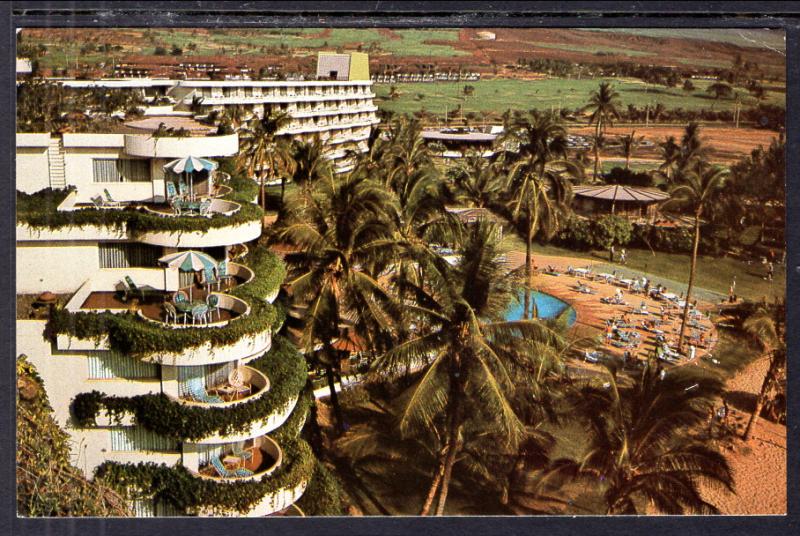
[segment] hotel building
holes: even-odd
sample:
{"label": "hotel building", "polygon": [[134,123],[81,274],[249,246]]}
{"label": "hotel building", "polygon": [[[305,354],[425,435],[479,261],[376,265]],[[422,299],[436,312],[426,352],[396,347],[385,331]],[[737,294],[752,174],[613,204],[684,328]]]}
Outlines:
{"label": "hotel building", "polygon": [[[308,445],[299,437],[310,403],[305,387],[307,372],[304,358],[284,339],[275,336],[283,321],[275,301],[285,273],[281,260],[255,244],[262,232],[262,211],[255,203],[257,188],[253,181],[231,178],[214,164],[239,152],[238,134],[214,135],[187,118],[154,118],[127,126],[126,133],[53,135],[48,133],[17,134],[17,354],[25,354],[41,376],[58,424],[70,434],[73,462],[89,479],[101,475],[130,502],[136,515],[261,516],[287,512],[308,486],[316,463]],[[192,134],[184,137],[156,137],[150,126],[176,120]],[[190,156],[204,165],[196,171],[172,172]]]}

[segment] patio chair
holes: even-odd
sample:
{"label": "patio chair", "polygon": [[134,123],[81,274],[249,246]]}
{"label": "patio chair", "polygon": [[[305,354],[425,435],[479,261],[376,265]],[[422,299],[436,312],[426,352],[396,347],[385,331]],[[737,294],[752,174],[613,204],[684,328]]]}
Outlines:
{"label": "patio chair", "polygon": [[203,323],[208,324],[208,317],[207,317],[209,310],[208,306],[202,303],[192,307],[191,311],[192,319],[192,323],[193,327],[198,321],[201,325]]}
{"label": "patio chair", "polygon": [[252,471],[242,468],[231,471],[224,467],[224,465],[221,460],[217,457],[212,457],[211,462],[213,467],[219,476],[225,478],[238,478],[251,476],[254,474]]}
{"label": "patio chair", "polygon": [[165,317],[167,324],[171,320],[175,323],[177,323],[177,316],[178,314],[176,309],[173,304],[166,301],[163,305],[165,313]]}
{"label": "patio chair", "polygon": [[170,203],[172,208],[175,215],[180,216],[184,209],[184,204],[181,198],[176,196],[177,197],[172,197]]}
{"label": "patio chair", "polygon": [[178,304],[184,304],[188,303],[188,297],[185,292],[184,292],[180,290],[175,293],[173,297],[173,301]]}
{"label": "patio chair", "polygon": [[166,185],[167,199],[171,201],[173,199],[177,197],[178,197],[178,193],[173,182],[166,182]]}
{"label": "patio chair", "polygon": [[208,394],[203,386],[198,382],[190,382],[188,385],[188,390],[191,397],[200,402],[211,404],[223,403],[223,399],[217,396]]}
{"label": "patio chair", "polygon": [[104,203],[109,206],[112,207],[121,207],[123,203],[117,202],[119,201],[114,200],[110,193],[107,189],[104,189],[105,199]]}
{"label": "patio chair", "polygon": [[217,314],[217,319],[220,320],[219,296],[215,294],[209,294],[206,298],[206,304],[208,307],[208,314],[210,319],[213,320],[213,313],[216,312]]}
{"label": "patio chair", "polygon": [[243,379],[240,369],[235,368],[228,374],[228,382],[230,386],[236,390],[237,394],[241,394],[248,395],[251,393],[251,385],[245,385],[244,378]]}
{"label": "patio chair", "polygon": [[200,202],[198,209],[200,215],[202,216],[211,217],[212,215],[210,212],[211,202],[209,199],[205,199]]}
{"label": "patio chair", "polygon": [[248,460],[252,458],[253,454],[251,449],[254,447],[247,448],[249,449],[240,448],[239,443],[233,445],[232,453],[233,455],[241,458],[244,460]]}
{"label": "patio chair", "polygon": [[203,273],[207,290],[210,294],[212,285],[218,284],[218,281],[214,273],[214,270],[210,267],[206,266],[203,270]]}
{"label": "patio chair", "polygon": [[223,281],[230,281],[234,279],[234,276],[228,273],[228,261],[223,259],[217,266],[218,290],[220,289],[220,286]]}
{"label": "patio chair", "polygon": [[179,195],[185,199],[188,195],[188,187],[185,182],[180,182],[178,187],[179,191]]}

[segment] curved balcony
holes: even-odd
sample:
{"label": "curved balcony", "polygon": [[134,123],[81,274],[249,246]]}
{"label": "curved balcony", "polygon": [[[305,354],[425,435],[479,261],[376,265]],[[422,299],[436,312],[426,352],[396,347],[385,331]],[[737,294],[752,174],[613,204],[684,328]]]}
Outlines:
{"label": "curved balcony", "polygon": [[250,440],[251,438],[262,436],[271,432],[282,426],[291,415],[298,403],[298,398],[296,395],[284,406],[261,419],[253,421],[246,429],[226,434],[216,434],[207,436],[193,442],[199,445],[203,445],[223,443],[230,443]]}
{"label": "curved balcony", "polygon": [[234,202],[216,198],[212,198],[206,214],[200,214],[199,212],[191,213],[185,213],[177,214],[173,208],[167,205],[161,204],[143,205],[143,209],[148,213],[163,217],[198,217],[203,216],[208,217],[212,217],[216,215],[227,216],[231,216],[241,210],[241,204]]}
{"label": "curved balcony", "polygon": [[124,134],[124,150],[128,155],[149,158],[181,158],[189,155],[199,157],[219,157],[236,155],[239,148],[238,133],[228,135],[212,136],[178,137],[154,137],[149,134],[145,135],[139,134]]}
{"label": "curved balcony", "polygon": [[174,248],[197,248],[223,246],[228,246],[256,240],[262,233],[262,224],[260,218],[242,223],[194,231],[181,230],[169,231],[145,231],[136,237],[137,241],[152,245]]}
{"label": "curved balcony", "polygon": [[262,373],[253,367],[241,366],[237,370],[241,379],[241,384],[232,385],[228,382],[206,389],[207,394],[221,398],[221,402],[206,402],[197,400],[190,395],[179,397],[178,402],[184,405],[207,408],[228,408],[256,400],[266,395],[270,388],[269,379]]}
{"label": "curved balcony", "polygon": [[[223,476],[210,462],[201,466],[196,474],[200,479],[222,482],[244,482],[260,480],[274,472],[281,464],[283,460],[283,452],[275,441],[265,435],[246,442],[241,452],[233,449],[233,445],[225,445],[219,458],[223,465],[224,469],[231,472]],[[252,473],[246,476],[234,476],[236,470],[243,470]]]}
{"label": "curved balcony", "polygon": [[[188,310],[181,311],[177,305],[178,319],[167,318],[166,309],[162,306],[160,310],[151,308],[140,308],[137,312],[139,317],[149,322],[158,324],[171,329],[200,328],[216,328],[223,327],[239,318],[249,315],[251,309],[249,304],[240,298],[226,294],[211,292],[218,297],[218,306],[216,310],[208,309],[201,318]],[[206,304],[205,300],[196,300],[194,305]]]}

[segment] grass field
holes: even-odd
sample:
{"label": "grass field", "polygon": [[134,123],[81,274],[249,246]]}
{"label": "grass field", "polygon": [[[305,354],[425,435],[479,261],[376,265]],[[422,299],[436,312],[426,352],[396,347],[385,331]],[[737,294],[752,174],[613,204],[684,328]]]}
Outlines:
{"label": "grass field", "polygon": [[565,43],[553,43],[534,41],[532,42],[526,42],[536,47],[553,49],[580,52],[587,52],[599,55],[605,54],[610,55],[623,55],[631,57],[642,57],[653,56],[655,53],[626,48],[620,48],[604,46],[598,47],[584,46]]}
{"label": "grass field", "polygon": [[[527,110],[532,108],[545,109],[562,107],[572,109],[584,106],[601,81],[610,81],[619,94],[623,110],[629,103],[643,109],[648,103],[652,106],[660,103],[667,108],[730,110],[734,108],[735,102],[731,99],[714,100],[705,90],[709,86],[709,81],[697,81],[693,92],[688,93],[679,88],[651,87],[641,82],[628,79],[548,79],[538,80],[493,79],[466,83],[449,82],[433,83],[403,83],[396,86],[400,94],[396,100],[387,99],[391,87],[387,84],[375,85],[376,96],[382,97],[379,103],[381,108],[397,113],[411,113],[424,108],[433,113],[444,114],[446,108],[451,112],[460,104],[465,112],[492,112],[501,113],[507,109]],[[785,93],[769,92],[765,102],[784,105]],[[744,107],[756,105],[758,101],[740,90]],[[462,90],[466,84],[475,87],[473,95],[465,97]]]}

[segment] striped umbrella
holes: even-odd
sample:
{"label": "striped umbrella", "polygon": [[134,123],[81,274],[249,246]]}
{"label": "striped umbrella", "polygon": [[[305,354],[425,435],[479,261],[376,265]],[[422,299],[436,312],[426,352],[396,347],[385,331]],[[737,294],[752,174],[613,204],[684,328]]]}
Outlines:
{"label": "striped umbrella", "polygon": [[[202,271],[206,269],[214,270],[217,265],[217,261],[205,253],[194,250],[188,250],[166,255],[157,260],[162,263],[173,269],[177,269],[182,272],[193,272]],[[192,286],[189,286],[190,299],[191,301]]]}
{"label": "striped umbrella", "polygon": [[162,169],[178,174],[188,174],[190,182],[190,195],[194,197],[193,188],[193,173],[203,171],[213,171],[219,166],[216,162],[202,158],[188,156],[171,161],[164,165]]}

